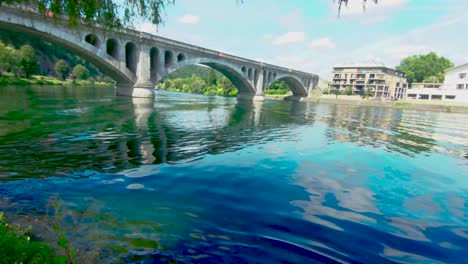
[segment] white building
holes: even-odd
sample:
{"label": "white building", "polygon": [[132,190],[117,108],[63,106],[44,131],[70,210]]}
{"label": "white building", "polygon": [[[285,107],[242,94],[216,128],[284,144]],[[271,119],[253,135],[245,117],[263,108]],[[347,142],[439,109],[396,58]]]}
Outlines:
{"label": "white building", "polygon": [[445,80],[444,85],[444,89],[453,90],[468,90],[468,63],[461,65],[446,70]]}
{"label": "white building", "polygon": [[459,102],[464,102],[468,103],[468,63],[462,65],[451,68],[446,71],[445,80],[444,84],[430,83],[432,84],[413,83],[412,88],[407,90],[407,100],[433,100]]}

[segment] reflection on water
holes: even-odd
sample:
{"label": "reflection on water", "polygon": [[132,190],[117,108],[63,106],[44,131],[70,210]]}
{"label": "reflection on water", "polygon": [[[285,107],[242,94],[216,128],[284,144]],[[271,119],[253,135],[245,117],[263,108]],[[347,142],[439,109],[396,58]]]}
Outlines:
{"label": "reflection on water", "polygon": [[198,263],[256,263],[367,262],[373,263],[402,262],[437,262],[462,263],[468,260],[466,249],[468,237],[468,115],[396,110],[392,109],[288,102],[240,102],[227,98],[160,92],[155,100],[115,97],[112,90],[87,88],[47,88],[1,88],[0,98],[0,192],[7,202],[30,214],[41,214],[50,196],[57,194],[69,209],[89,208],[89,204],[99,204],[100,221],[94,227],[81,230],[75,241],[100,250],[101,261],[151,262],[162,258]]}

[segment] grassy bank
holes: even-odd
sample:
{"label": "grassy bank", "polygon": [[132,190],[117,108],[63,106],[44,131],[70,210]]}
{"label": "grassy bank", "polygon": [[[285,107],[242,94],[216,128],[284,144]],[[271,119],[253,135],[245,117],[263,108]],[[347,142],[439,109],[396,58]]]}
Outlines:
{"label": "grassy bank", "polygon": [[88,86],[90,85],[95,86],[110,86],[114,84],[107,82],[99,82],[92,80],[72,80],[68,79],[63,81],[53,77],[36,75],[29,78],[20,77],[14,76],[5,75],[0,77],[0,86],[7,86],[11,85],[18,86],[41,85],[45,85],[50,86],[50,85],[71,86],[81,86],[79,85]]}

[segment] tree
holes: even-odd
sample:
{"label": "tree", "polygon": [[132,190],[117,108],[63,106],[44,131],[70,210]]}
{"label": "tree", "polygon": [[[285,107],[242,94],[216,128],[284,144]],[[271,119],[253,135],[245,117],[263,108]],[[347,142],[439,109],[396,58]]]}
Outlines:
{"label": "tree", "polygon": [[431,77],[436,76],[438,82],[443,81],[442,77],[446,69],[453,67],[453,63],[448,59],[438,55],[433,52],[423,55],[414,55],[403,59],[397,69],[398,70],[406,74],[409,83],[422,82],[431,78]]}
{"label": "tree", "polygon": [[27,78],[29,78],[31,74],[36,73],[37,71],[38,65],[36,56],[35,51],[30,45],[22,45],[19,51],[20,63],[20,67],[25,74]]}
{"label": "tree", "polygon": [[353,90],[352,86],[347,86],[345,90],[345,94],[349,96],[352,95],[353,95]]}
{"label": "tree", "polygon": [[206,81],[207,84],[210,85],[216,85],[217,83],[217,78],[216,73],[214,69],[211,69],[208,74]]}
{"label": "tree", "polygon": [[61,80],[65,80],[66,78],[70,72],[70,68],[68,64],[68,63],[61,59],[56,62],[55,67],[54,67],[57,74]]}
{"label": "tree", "polygon": [[2,42],[0,42],[0,76],[1,76],[3,72],[9,72],[13,70],[15,68],[19,61],[19,57],[18,52],[13,46],[7,45],[9,46],[6,45]]}
{"label": "tree", "polygon": [[338,97],[341,93],[342,92],[338,89],[334,89],[333,92],[333,93],[336,97],[337,100],[338,98]]}
{"label": "tree", "polygon": [[75,66],[72,71],[73,75],[74,76],[78,79],[83,80],[87,79],[89,77],[89,73],[88,69],[84,66],[80,64],[79,64]]}

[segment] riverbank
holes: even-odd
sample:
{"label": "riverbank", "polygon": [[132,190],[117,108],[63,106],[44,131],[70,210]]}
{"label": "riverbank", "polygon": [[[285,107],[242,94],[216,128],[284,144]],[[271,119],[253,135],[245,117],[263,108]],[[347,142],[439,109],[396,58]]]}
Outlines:
{"label": "riverbank", "polygon": [[88,85],[97,86],[106,86],[113,85],[112,83],[104,82],[99,82],[92,80],[75,80],[67,79],[63,81],[58,79],[54,77],[46,76],[35,75],[30,78],[17,77],[5,75],[0,77],[0,86],[12,86],[10,85],[18,86],[41,85],[46,85],[75,86],[84,86]]}
{"label": "riverbank", "polygon": [[[410,100],[392,102],[394,101],[375,101],[371,99],[363,99],[358,96],[348,96],[340,95],[337,99],[335,95],[323,95],[319,97],[312,97],[302,98],[298,101],[305,102],[309,102],[333,104],[364,106],[380,107],[402,109],[429,111],[441,112],[456,113],[464,113],[468,114],[468,103],[455,103],[444,101],[437,102],[433,101],[422,101]],[[286,96],[272,96],[266,95],[265,98],[272,100],[293,100],[293,98]]]}

